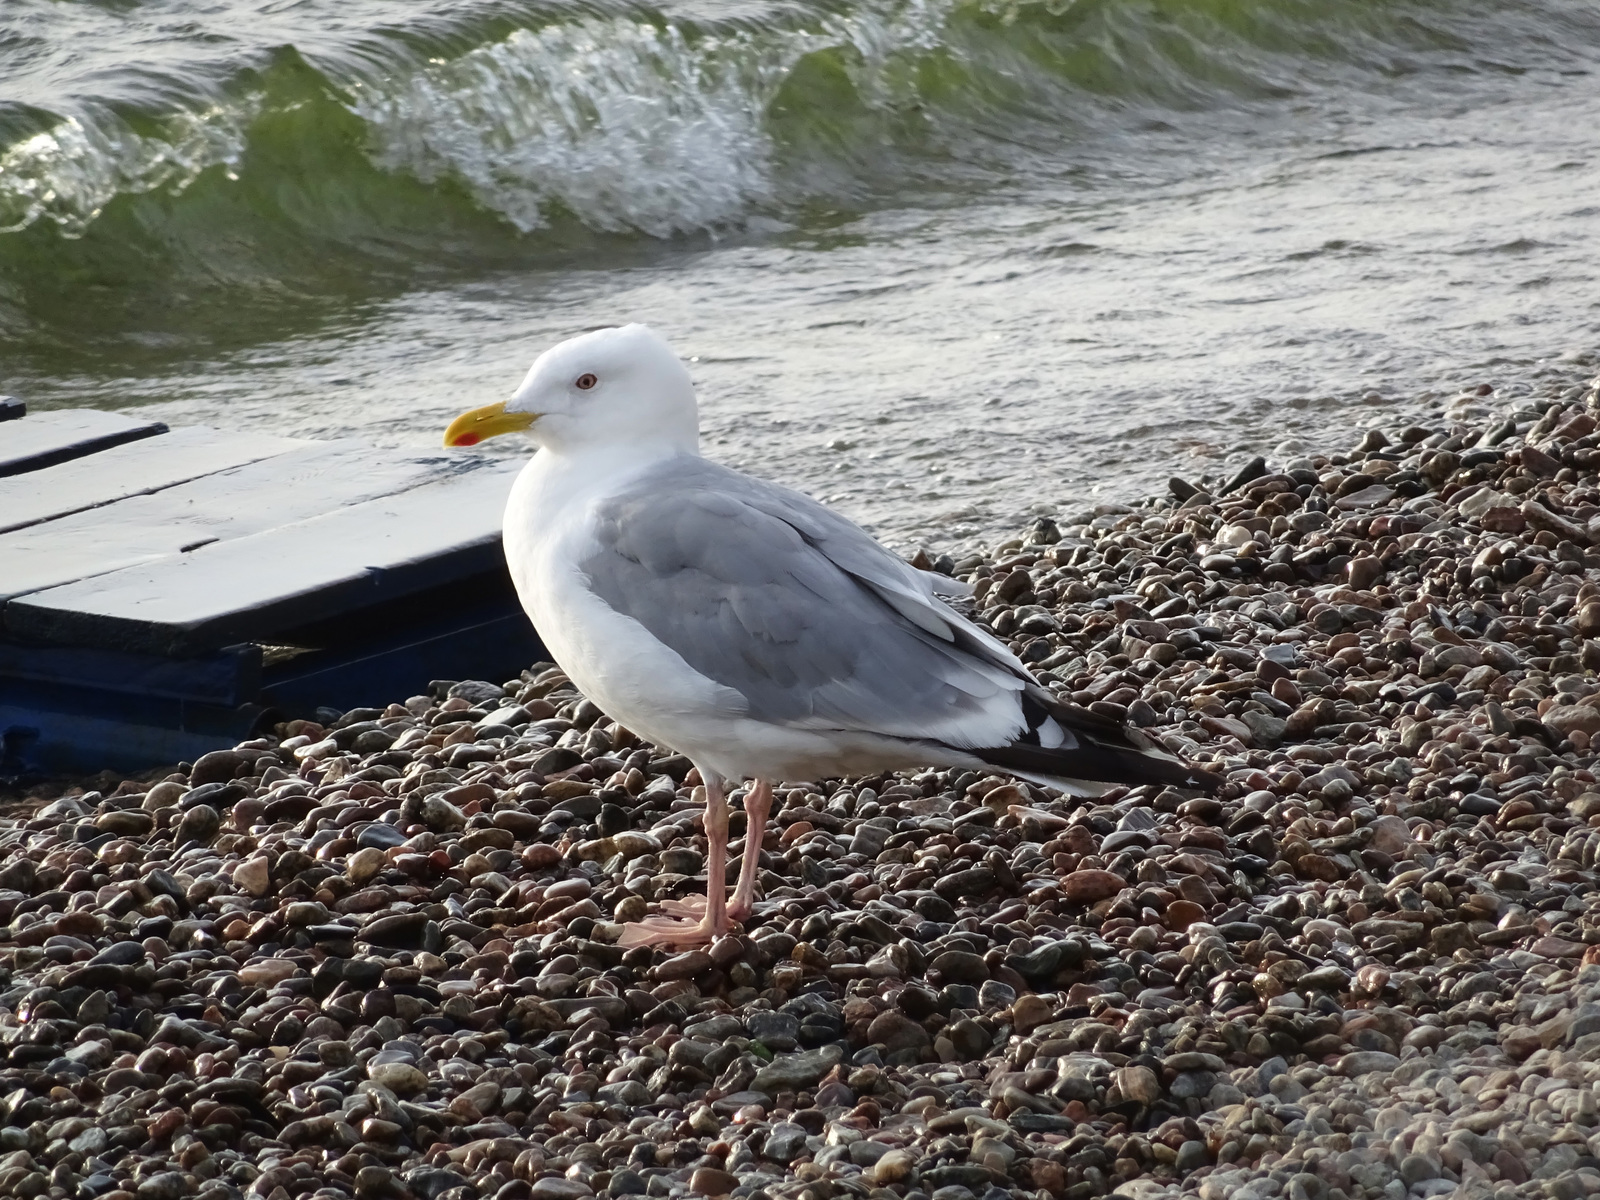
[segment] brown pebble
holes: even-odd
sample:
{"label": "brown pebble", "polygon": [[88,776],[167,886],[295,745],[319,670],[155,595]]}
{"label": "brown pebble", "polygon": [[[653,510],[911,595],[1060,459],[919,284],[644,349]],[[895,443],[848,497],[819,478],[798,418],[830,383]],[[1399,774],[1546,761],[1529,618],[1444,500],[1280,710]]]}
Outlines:
{"label": "brown pebble", "polygon": [[1123,877],[1106,870],[1080,869],[1069,874],[1060,881],[1061,890],[1067,899],[1075,903],[1093,903],[1117,894],[1127,886],[1127,882]]}
{"label": "brown pebble", "polygon": [[689,1188],[691,1192],[707,1196],[718,1197],[727,1195],[738,1185],[739,1179],[725,1171],[710,1167],[699,1167],[690,1175]]}
{"label": "brown pebble", "polygon": [[1180,899],[1173,902],[1168,906],[1164,915],[1164,921],[1168,928],[1180,932],[1187,930],[1194,923],[1205,920],[1207,915],[1205,908],[1193,901]]}

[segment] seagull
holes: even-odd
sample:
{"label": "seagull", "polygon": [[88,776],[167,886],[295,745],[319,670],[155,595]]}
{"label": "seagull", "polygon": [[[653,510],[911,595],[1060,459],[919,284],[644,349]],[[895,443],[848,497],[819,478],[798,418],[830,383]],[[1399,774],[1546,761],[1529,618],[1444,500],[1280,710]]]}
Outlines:
{"label": "seagull", "polygon": [[[1217,777],[1158,750],[1137,731],[1061,700],[1034,679],[1007,646],[946,603],[964,584],[912,566],[844,517],[798,492],[748,476],[700,456],[697,400],[689,372],[665,340],[644,325],[600,329],[560,343],[539,356],[510,400],[464,412],[444,432],[446,447],[465,447],[502,434],[526,432],[538,448],[511,490],[505,515],[503,547],[521,603],[555,661],[581,691],[618,724],[691,760],[704,784],[708,882],[706,900],[668,901],[662,914],[627,924],[620,944],[690,949],[718,938],[753,912],[761,847],[775,783],[920,768],[996,770],[1074,795],[1098,795],[1114,783],[1215,791]],[[740,871],[731,904],[726,897],[730,787],[746,781],[747,828]]]}

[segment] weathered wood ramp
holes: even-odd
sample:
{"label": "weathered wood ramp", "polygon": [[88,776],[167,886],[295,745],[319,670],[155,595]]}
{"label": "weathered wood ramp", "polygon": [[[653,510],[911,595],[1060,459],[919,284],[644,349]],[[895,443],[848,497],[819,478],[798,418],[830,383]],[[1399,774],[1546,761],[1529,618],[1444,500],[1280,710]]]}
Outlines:
{"label": "weathered wood ramp", "polygon": [[456,452],[428,454],[163,424],[88,409],[19,415],[20,406],[0,400],[0,771],[130,769],[190,758],[287,717],[405,698],[436,678],[508,678],[541,656],[541,646],[515,600],[499,543],[502,508],[519,464]]}

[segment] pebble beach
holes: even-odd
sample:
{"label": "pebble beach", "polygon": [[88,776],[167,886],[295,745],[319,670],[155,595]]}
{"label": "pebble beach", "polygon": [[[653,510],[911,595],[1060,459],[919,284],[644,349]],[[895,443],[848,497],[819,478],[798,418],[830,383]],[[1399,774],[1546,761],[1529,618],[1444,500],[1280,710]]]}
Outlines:
{"label": "pebble beach", "polygon": [[507,680],[442,680],[384,707],[328,712],[145,778],[103,777],[12,796],[0,812],[0,1196],[60,1200],[519,1200],[697,1196],[785,1200],[1146,1200],[1181,1195],[1210,1200],[1577,1200],[1600,1191],[1600,819],[1600,385],[1550,377],[1515,397],[1468,385],[1427,425],[1373,428],[1346,450],[1250,463],[1228,480],[1173,480],[1165,495],[1039,520],[985,552],[916,560],[974,585],[974,611],[1063,697],[1124,721],[1226,778],[1215,799],[1144,787],[1086,800],[972,771],[784,782],[767,829],[748,830],[736,795],[732,835],[763,839],[762,903],[741,932],[685,954],[618,947],[620,930],[659,900],[703,889],[702,791],[688,761],[612,723],[548,662]]}

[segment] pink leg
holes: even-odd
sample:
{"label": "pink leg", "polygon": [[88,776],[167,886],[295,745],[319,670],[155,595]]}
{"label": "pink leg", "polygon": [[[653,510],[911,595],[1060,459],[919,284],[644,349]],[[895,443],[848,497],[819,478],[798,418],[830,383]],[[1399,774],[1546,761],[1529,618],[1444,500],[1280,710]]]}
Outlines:
{"label": "pink leg", "polygon": [[618,943],[624,947],[658,945],[684,948],[705,945],[728,931],[726,883],[729,812],[722,779],[702,771],[707,793],[707,804],[704,822],[707,839],[707,895],[704,903],[667,901],[661,906],[666,916],[650,917],[626,927]]}
{"label": "pink leg", "polygon": [[755,780],[745,799],[747,819],[745,841],[740,874],[729,913],[730,919],[742,921],[749,917],[753,909],[759,858],[767,821],[772,807],[773,795],[771,784],[764,780]]}

